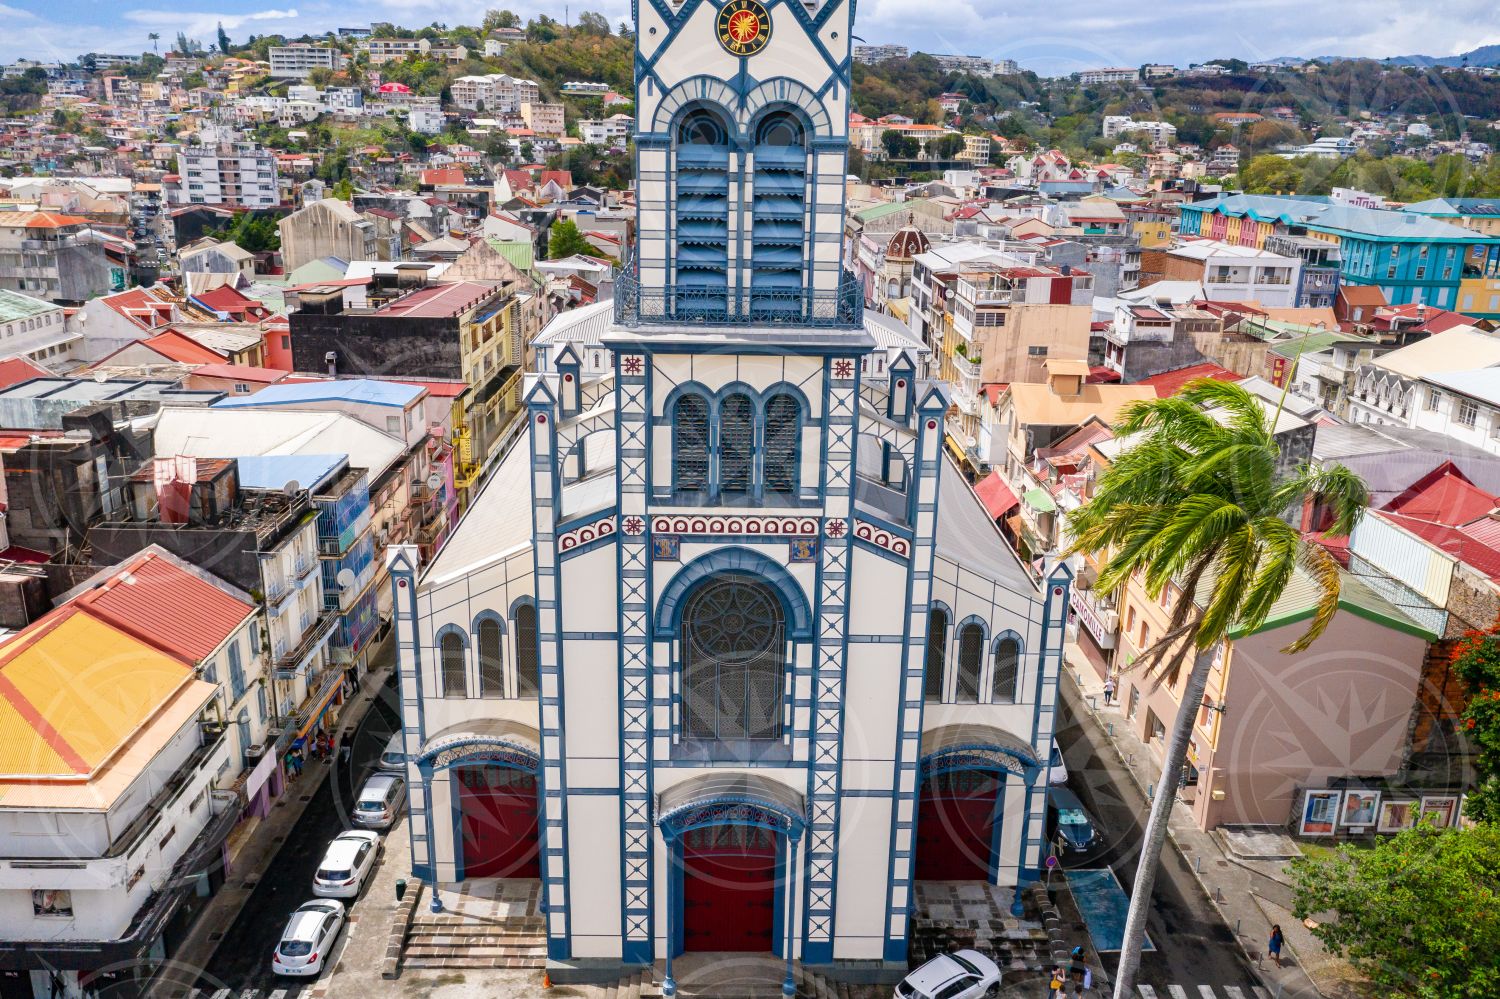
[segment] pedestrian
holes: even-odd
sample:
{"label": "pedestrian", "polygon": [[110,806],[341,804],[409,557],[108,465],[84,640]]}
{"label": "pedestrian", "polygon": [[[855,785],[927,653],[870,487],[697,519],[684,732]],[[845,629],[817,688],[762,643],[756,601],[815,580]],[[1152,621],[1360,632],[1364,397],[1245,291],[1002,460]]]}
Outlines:
{"label": "pedestrian", "polygon": [[289,781],[295,781],[297,774],[295,763],[295,751],[289,750],[284,758],[285,770]]}
{"label": "pedestrian", "polygon": [[320,761],[328,758],[330,751],[330,742],[329,737],[325,732],[320,732],[318,736],[318,754]]}
{"label": "pedestrian", "polygon": [[1064,999],[1064,982],[1063,973],[1060,967],[1055,967],[1051,973],[1050,983],[1049,988],[1048,999]]}
{"label": "pedestrian", "polygon": [[1281,958],[1281,952],[1284,941],[1284,937],[1283,932],[1279,924],[1272,925],[1270,936],[1268,943],[1268,951],[1275,961],[1278,968],[1282,967]]}
{"label": "pedestrian", "polygon": [[1103,687],[1104,704],[1108,706],[1112,704],[1116,686],[1114,677],[1112,675],[1107,677]]}
{"label": "pedestrian", "polygon": [[295,776],[300,777],[303,767],[303,753],[299,750],[294,750],[292,754],[292,764]]}
{"label": "pedestrian", "polygon": [[350,743],[351,735],[346,735],[342,741],[339,748],[339,764],[347,770],[350,766],[352,755],[352,749]]}

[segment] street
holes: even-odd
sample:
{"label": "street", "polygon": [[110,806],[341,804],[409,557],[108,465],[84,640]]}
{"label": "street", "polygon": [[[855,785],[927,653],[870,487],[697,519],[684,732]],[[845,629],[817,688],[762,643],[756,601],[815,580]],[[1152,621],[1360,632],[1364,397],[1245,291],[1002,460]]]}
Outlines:
{"label": "street", "polygon": [[[1169,840],[1162,853],[1162,861],[1154,888],[1147,935],[1157,949],[1143,953],[1139,983],[1159,988],[1178,982],[1200,982],[1245,988],[1257,981],[1230,927],[1223,923],[1214,905],[1204,896],[1187,862]],[[1069,771],[1069,787],[1080,797],[1101,835],[1103,844],[1084,853],[1064,857],[1064,868],[1111,867],[1127,893],[1133,885],[1148,806],[1104,737],[1082,710],[1075,686],[1065,681],[1059,685],[1057,741]],[[1117,968],[1118,954],[1101,955],[1111,973]]]}
{"label": "street", "polygon": [[[314,796],[267,870],[238,872],[238,876],[259,882],[203,973],[200,986],[211,991],[227,986],[239,992],[258,989],[265,995],[280,989],[295,990],[301,982],[276,977],[270,970],[271,955],[289,916],[296,907],[312,898],[311,881],[330,839],[349,826],[347,817],[355,794],[398,724],[394,673],[358,727],[352,750],[352,768],[344,769],[335,762],[317,787],[309,782],[319,779],[307,773],[285,793]],[[344,900],[351,909],[351,918],[359,918],[359,900]],[[382,863],[392,862],[388,854]]]}

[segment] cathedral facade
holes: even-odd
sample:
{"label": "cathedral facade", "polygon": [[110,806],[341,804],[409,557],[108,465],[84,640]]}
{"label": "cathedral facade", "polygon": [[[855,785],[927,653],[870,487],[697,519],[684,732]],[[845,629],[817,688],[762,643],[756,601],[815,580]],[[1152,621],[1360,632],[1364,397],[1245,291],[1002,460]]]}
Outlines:
{"label": "cathedral facade", "polygon": [[425,879],[539,878],[552,963],[600,978],[690,951],[765,952],[814,966],[904,968],[913,879],[982,880],[1008,887],[1036,878],[1044,858],[1046,770],[1070,581],[1060,567],[1036,583],[1019,563],[943,448],[947,388],[927,377],[926,348],[900,322],[863,310],[862,294],[841,261],[853,5],[845,2],[646,0],[637,4],[637,242],[609,300],[558,316],[538,338],[526,388],[528,430],[503,458],[431,565],[418,567],[414,549],[391,549],[414,873]]}

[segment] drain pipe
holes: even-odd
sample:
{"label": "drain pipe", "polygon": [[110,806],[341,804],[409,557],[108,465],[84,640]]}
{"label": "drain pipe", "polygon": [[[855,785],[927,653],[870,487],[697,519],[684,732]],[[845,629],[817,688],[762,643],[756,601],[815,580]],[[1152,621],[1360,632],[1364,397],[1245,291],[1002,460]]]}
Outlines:
{"label": "drain pipe", "polygon": [[661,827],[667,858],[667,906],[665,957],[665,974],[662,986],[662,992],[665,999],[674,999],[677,993],[677,989],[673,974],[673,954],[675,942],[675,883],[677,866],[676,861],[675,837],[668,827]]}
{"label": "drain pipe", "polygon": [[793,968],[794,952],[794,926],[796,910],[796,895],[795,891],[798,847],[801,831],[794,824],[787,831],[788,859],[786,879],[786,923],[784,950],[786,970],[781,992],[786,999],[793,999],[796,995],[796,984]]}

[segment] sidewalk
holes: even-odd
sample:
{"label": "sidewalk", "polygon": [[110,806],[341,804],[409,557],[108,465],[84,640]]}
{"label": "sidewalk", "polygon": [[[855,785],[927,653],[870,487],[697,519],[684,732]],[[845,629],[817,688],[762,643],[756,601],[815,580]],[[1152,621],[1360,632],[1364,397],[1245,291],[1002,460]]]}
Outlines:
{"label": "sidewalk", "polygon": [[[1169,840],[1187,861],[1206,896],[1214,902],[1226,924],[1236,931],[1237,937],[1263,984],[1274,994],[1291,999],[1357,999],[1364,994],[1356,987],[1358,979],[1346,963],[1326,952],[1309,930],[1291,915],[1292,897],[1290,881],[1277,862],[1244,860],[1225,848],[1222,838],[1197,828],[1187,806],[1178,802],[1169,821]],[[1102,685],[1089,670],[1081,670],[1082,652],[1070,642],[1065,648],[1066,681],[1061,690],[1081,724],[1092,724],[1121,760],[1142,795],[1148,799],[1162,769],[1149,748],[1129,731],[1120,703],[1104,706]],[[1287,942],[1283,952],[1283,967],[1279,968],[1264,954],[1272,923],[1280,923]]]}
{"label": "sidewalk", "polygon": [[[179,999],[190,992],[203,968],[208,967],[224,934],[232,927],[257,884],[313,798],[320,792],[333,767],[332,759],[321,761],[308,760],[299,779],[287,785],[267,816],[258,820],[248,833],[230,834],[235,847],[231,869],[220,891],[208,903],[171,959],[166,962],[145,993],[145,999]],[[387,653],[392,647],[389,639],[370,650],[370,667],[354,694],[344,703],[338,724],[339,732],[357,727],[375,700],[393,665]]]}

